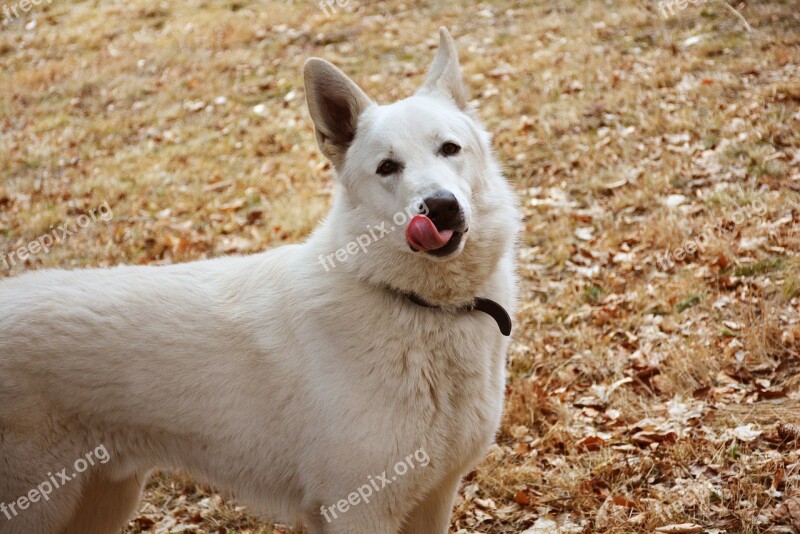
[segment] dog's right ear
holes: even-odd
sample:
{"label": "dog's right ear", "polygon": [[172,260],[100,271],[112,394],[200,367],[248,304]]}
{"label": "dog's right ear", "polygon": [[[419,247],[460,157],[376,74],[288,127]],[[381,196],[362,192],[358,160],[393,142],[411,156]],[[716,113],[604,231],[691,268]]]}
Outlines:
{"label": "dog's right ear", "polygon": [[467,109],[468,97],[468,92],[464,83],[455,43],[446,27],[440,27],[439,31],[440,37],[440,45],[433,63],[423,86],[418,92],[419,94],[438,93],[450,98],[461,110]]}
{"label": "dog's right ear", "polygon": [[345,153],[355,137],[358,118],[361,113],[373,103],[355,83],[334,65],[320,58],[309,58],[304,65],[304,83],[308,108],[315,127],[316,139],[323,154],[339,169],[343,162]]}

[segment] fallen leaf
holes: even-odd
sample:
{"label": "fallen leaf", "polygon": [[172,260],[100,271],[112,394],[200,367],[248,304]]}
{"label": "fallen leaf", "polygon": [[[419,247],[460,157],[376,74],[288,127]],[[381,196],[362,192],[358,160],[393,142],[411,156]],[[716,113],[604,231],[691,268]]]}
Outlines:
{"label": "fallen leaf", "polygon": [[692,523],[683,523],[681,524],[673,524],[661,527],[656,528],[655,531],[659,533],[676,534],[687,534],[698,533],[703,531],[703,527],[699,525]]}
{"label": "fallen leaf", "polygon": [[531,499],[529,494],[525,490],[521,490],[515,493],[514,500],[515,502],[521,505],[526,506],[531,504]]}
{"label": "fallen leaf", "polygon": [[596,451],[602,448],[606,444],[605,440],[599,437],[595,436],[589,436],[582,439],[578,442],[578,447],[585,450],[590,451]]}
{"label": "fallen leaf", "polygon": [[614,503],[620,506],[634,509],[638,507],[635,502],[628,499],[624,497],[618,496],[612,496]]}
{"label": "fallen leaf", "polygon": [[737,427],[733,430],[729,432],[730,436],[740,441],[745,442],[750,442],[758,438],[763,432],[760,430],[754,429],[754,423],[749,423],[746,425],[742,425]]}

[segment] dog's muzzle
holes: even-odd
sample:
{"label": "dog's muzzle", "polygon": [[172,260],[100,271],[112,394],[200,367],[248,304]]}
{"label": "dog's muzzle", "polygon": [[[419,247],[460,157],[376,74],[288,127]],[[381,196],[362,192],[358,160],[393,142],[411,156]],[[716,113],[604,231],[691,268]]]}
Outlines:
{"label": "dog's muzzle", "polygon": [[448,191],[442,190],[424,199],[423,203],[427,209],[427,214],[414,215],[406,230],[407,240],[412,250],[425,252],[432,255],[442,257],[446,256],[458,249],[464,234],[468,229],[465,221],[464,212],[454,194]]}

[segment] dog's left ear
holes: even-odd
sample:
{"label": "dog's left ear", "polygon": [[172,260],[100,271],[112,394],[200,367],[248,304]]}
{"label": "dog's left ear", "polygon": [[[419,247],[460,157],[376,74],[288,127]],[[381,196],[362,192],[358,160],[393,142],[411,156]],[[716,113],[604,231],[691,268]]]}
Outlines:
{"label": "dog's left ear", "polygon": [[373,105],[372,100],[343,72],[327,61],[317,58],[309,58],[304,65],[304,81],[308,108],[315,127],[315,132],[318,144],[324,155],[331,160],[336,168],[341,168],[346,153],[355,136],[359,116],[364,110]]}
{"label": "dog's left ear", "polygon": [[454,41],[445,27],[441,27],[439,31],[440,35],[440,46],[424,85],[417,94],[439,93],[449,97],[462,110],[466,109],[468,100],[468,93],[464,83],[461,69],[459,63],[457,50]]}

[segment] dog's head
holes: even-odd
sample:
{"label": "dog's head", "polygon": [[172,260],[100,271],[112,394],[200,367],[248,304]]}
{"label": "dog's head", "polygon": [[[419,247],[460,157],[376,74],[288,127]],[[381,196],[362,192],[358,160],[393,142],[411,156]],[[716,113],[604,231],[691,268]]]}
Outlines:
{"label": "dog's head", "polygon": [[455,45],[447,30],[441,27],[439,49],[424,85],[415,95],[390,105],[377,105],[344,73],[325,60],[314,58],[307,60],[304,72],[307,101],[319,147],[335,166],[339,188],[334,208],[335,227],[330,230],[341,247],[357,242],[360,250],[342,262],[348,269],[373,282],[388,284],[447,304],[472,297],[514,242],[518,221],[516,202],[493,157],[489,137],[470,108]]}

